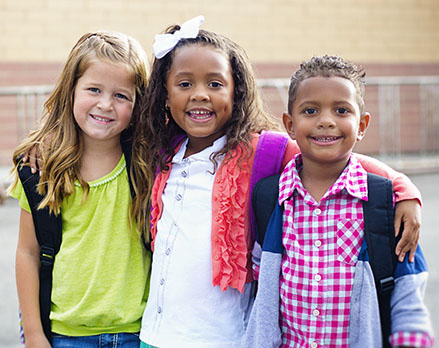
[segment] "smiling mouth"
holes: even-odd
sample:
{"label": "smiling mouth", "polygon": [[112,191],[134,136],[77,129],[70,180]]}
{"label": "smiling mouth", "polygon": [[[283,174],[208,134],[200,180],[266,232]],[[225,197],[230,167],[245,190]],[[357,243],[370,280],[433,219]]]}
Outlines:
{"label": "smiling mouth", "polygon": [[189,111],[185,113],[191,118],[195,120],[205,120],[210,118],[213,116],[213,112],[205,110],[192,110],[194,111]]}
{"label": "smiling mouth", "polygon": [[311,137],[314,141],[324,143],[329,143],[334,142],[341,138],[342,137],[336,136],[322,136],[320,137]]}
{"label": "smiling mouth", "polygon": [[114,121],[111,119],[106,117],[94,115],[92,114],[90,114],[90,117],[98,121],[102,122],[106,122],[108,123]]}

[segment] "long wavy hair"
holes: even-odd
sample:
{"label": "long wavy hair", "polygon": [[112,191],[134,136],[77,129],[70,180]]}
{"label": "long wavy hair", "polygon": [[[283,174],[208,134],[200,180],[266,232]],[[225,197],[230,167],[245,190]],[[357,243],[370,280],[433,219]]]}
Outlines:
{"label": "long wavy hair", "polygon": [[[84,34],[70,51],[67,61],[53,90],[44,105],[43,112],[38,129],[32,132],[14,151],[13,158],[15,173],[21,163],[20,154],[27,153],[33,146],[38,145],[42,166],[42,173],[37,190],[44,197],[38,208],[49,207],[49,211],[59,214],[63,199],[74,193],[74,183],[77,179],[83,188],[85,200],[89,191],[89,186],[80,173],[83,145],[80,135],[80,129],[73,116],[74,92],[78,80],[92,63],[98,61],[125,66],[132,75],[136,93],[136,101],[133,111],[132,123],[121,133],[121,141],[131,141],[133,128],[134,115],[140,112],[140,105],[145,89],[147,81],[147,60],[145,52],[139,43],[130,36],[116,32],[100,31]],[[143,227],[140,212],[142,203],[134,196],[130,214],[130,218],[135,218]],[[134,160],[129,170],[133,173],[140,173]],[[18,183],[17,174],[11,189]]]}
{"label": "long wavy hair", "polygon": [[[240,46],[231,40],[219,34],[205,30],[200,30],[196,38],[181,39],[173,50],[161,59],[153,58],[149,82],[142,105],[142,112],[137,115],[139,119],[135,121],[138,126],[134,133],[134,142],[139,144],[139,150],[148,163],[158,164],[160,170],[168,170],[168,164],[174,153],[174,140],[176,136],[186,134],[173,119],[166,107],[167,91],[167,77],[173,63],[176,51],[190,45],[210,46],[224,52],[229,61],[234,82],[233,105],[232,115],[225,126],[226,144],[222,149],[215,153],[211,157],[216,169],[218,156],[225,155],[224,161],[229,160],[233,150],[239,147],[243,150],[241,154],[242,158],[248,157],[252,154],[251,141],[251,134],[270,129],[279,130],[279,124],[263,110],[261,99],[259,95],[253,70],[246,53]],[[167,28],[164,32],[171,34],[180,29],[179,25],[174,25]]]}

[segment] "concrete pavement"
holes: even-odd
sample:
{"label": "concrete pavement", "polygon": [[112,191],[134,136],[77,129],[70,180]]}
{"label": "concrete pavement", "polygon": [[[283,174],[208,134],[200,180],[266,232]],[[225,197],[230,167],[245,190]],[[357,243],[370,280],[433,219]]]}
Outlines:
{"label": "concrete pavement", "polygon": [[[17,202],[9,198],[0,208],[0,240],[3,247],[0,257],[0,275],[2,280],[0,287],[0,348],[18,348],[23,346],[19,343],[18,324],[18,309],[14,273],[14,264],[15,250],[18,232],[19,210]],[[437,213],[439,204],[439,173],[432,173],[424,175],[415,175],[410,177],[422,192],[424,204],[423,211],[423,223],[421,235],[421,244],[429,266],[430,274],[429,283],[426,292],[425,302],[430,311],[436,335],[439,335],[439,214]],[[0,179],[7,172],[0,170]]]}

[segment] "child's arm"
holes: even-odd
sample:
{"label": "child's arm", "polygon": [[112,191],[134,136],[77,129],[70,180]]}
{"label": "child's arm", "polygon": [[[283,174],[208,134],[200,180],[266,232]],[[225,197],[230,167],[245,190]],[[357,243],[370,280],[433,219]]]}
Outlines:
{"label": "child's arm", "polygon": [[394,275],[395,286],[391,294],[391,298],[390,302],[391,308],[391,329],[390,342],[393,347],[434,347],[434,334],[430,316],[424,302],[424,296],[428,278],[427,262],[426,261],[420,247],[416,251],[414,263],[408,263],[407,259],[401,263],[397,263]]}
{"label": "child's arm", "polygon": [[394,170],[385,164],[377,160],[367,156],[356,154],[362,165],[366,171],[391,179],[393,183],[393,189],[395,193],[397,201],[395,215],[395,234],[398,235],[402,223],[404,227],[401,239],[398,243],[395,251],[398,256],[399,261],[403,261],[405,255],[409,250],[409,261],[413,262],[418,241],[421,221],[421,195],[419,191],[407,176]]}
{"label": "child's arm", "polygon": [[39,301],[39,246],[36,238],[34,226],[31,214],[25,210],[21,208],[19,234],[16,255],[16,279],[18,296],[19,300],[26,347],[51,348],[50,344],[44,334],[40,318]]}

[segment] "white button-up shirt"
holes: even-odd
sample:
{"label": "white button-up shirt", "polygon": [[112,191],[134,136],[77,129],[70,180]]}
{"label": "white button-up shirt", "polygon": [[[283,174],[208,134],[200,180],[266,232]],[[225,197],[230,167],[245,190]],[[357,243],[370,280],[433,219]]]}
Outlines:
{"label": "white button-up shirt", "polygon": [[229,288],[223,293],[218,286],[212,287],[211,238],[212,208],[212,191],[214,182],[213,165],[209,158],[212,153],[218,151],[224,146],[226,139],[222,137],[214,142],[212,146],[184,159],[187,139],[182,145],[179,151],[173,158],[171,172],[162,196],[163,212],[157,227],[157,234],[155,241],[149,297],[142,322],[141,340],[151,345],[163,348],[171,347],[210,348],[225,348],[238,346],[244,333],[247,313],[250,297],[250,286],[246,285],[243,295],[235,289]]}

